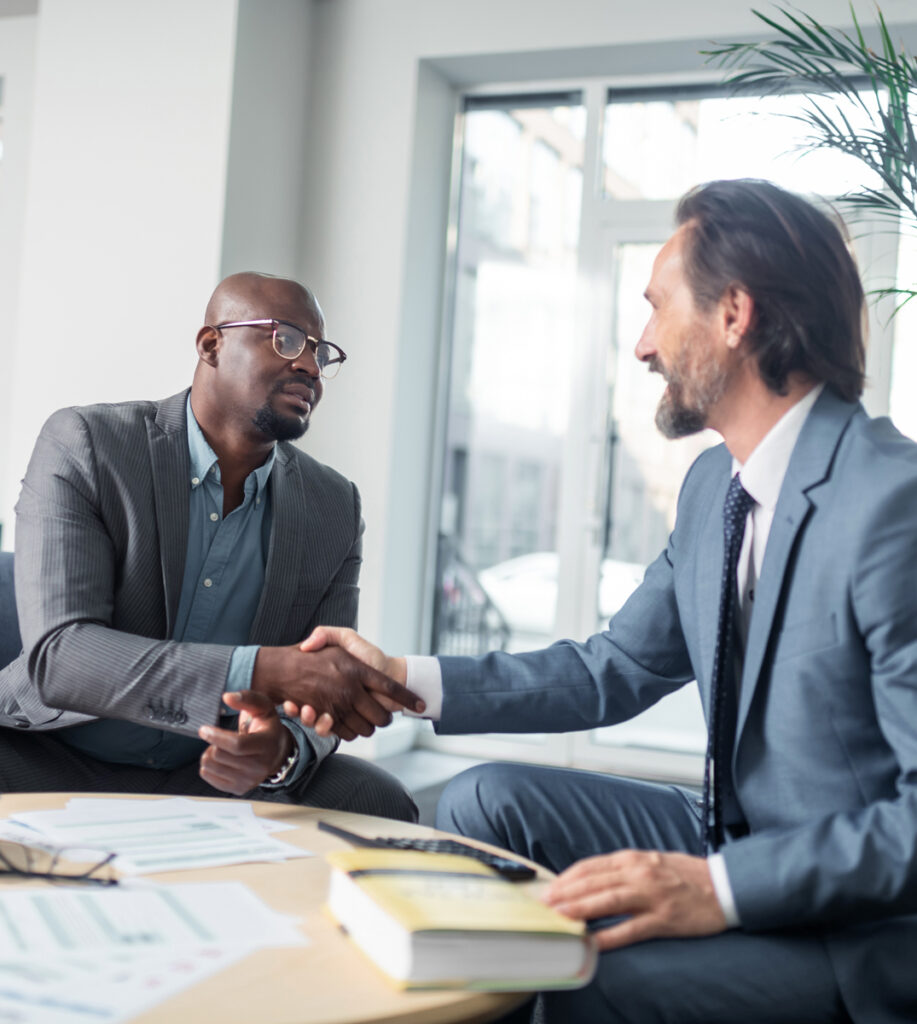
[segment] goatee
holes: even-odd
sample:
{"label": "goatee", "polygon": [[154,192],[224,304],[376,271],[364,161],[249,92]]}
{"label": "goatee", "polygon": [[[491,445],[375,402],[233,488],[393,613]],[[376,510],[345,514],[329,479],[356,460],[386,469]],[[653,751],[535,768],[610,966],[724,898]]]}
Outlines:
{"label": "goatee", "polygon": [[658,430],[668,439],[676,439],[692,435],[700,432],[706,428],[706,414],[697,409],[678,404],[674,396],[670,386],[662,396],[656,410],[655,421]]}
{"label": "goatee", "polygon": [[699,340],[690,338],[686,340],[668,371],[656,355],[649,362],[650,371],[661,373],[668,385],[657,407],[655,418],[656,425],[665,438],[676,439],[699,433],[707,427],[710,410],[721,400],[727,389],[731,376],[729,369],[718,361],[712,354],[704,352],[691,342]]}
{"label": "goatee", "polygon": [[278,442],[296,440],[304,435],[309,425],[309,419],[302,420],[296,417],[280,416],[268,400],[255,414],[252,421],[256,429],[266,437]]}

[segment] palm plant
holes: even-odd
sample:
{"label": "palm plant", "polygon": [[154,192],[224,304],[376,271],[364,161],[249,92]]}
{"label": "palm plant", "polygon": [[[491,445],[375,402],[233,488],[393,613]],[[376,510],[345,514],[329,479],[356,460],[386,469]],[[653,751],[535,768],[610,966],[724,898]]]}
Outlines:
{"label": "palm plant", "polygon": [[[792,92],[806,94],[800,113],[785,115],[803,123],[806,133],[800,145],[806,149],[832,149],[856,158],[871,171],[876,185],[865,185],[841,198],[858,214],[893,218],[898,225],[917,229],[917,138],[911,104],[917,104],[917,58],[896,46],[881,10],[877,10],[878,47],[869,46],[851,5],[852,33],[826,26],[806,14],[778,6],[776,16],[752,12],[777,37],[763,42],[714,44],[716,48],[705,52],[709,60],[728,70],[726,83],[739,92],[771,95]],[[893,288],[880,290],[884,294],[895,293],[907,301],[917,295],[916,290]]]}

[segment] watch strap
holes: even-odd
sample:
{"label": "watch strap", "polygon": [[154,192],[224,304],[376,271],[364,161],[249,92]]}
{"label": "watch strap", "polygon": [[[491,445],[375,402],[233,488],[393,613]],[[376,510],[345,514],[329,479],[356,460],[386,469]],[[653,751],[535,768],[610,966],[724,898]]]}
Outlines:
{"label": "watch strap", "polygon": [[278,785],[284,782],[293,770],[298,762],[299,758],[299,751],[298,746],[294,743],[292,751],[282,764],[277,772],[266,781],[272,785]]}

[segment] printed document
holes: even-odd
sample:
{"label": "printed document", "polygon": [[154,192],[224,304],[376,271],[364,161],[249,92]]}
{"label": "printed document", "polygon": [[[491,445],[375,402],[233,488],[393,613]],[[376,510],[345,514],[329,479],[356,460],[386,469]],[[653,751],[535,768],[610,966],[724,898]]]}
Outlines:
{"label": "printed document", "polygon": [[14,817],[13,823],[26,826],[35,832],[35,845],[53,844],[65,849],[69,860],[90,860],[99,854],[117,853],[112,865],[123,874],[141,874],[260,861],[275,861],[312,855],[308,851],[270,836],[251,810],[235,809],[230,812],[219,805],[180,798],[156,800],[73,798],[63,810],[21,812]]}
{"label": "printed document", "polygon": [[83,1024],[90,1021],[112,1024],[129,1019],[143,1010],[243,958],[257,949],[308,944],[293,920],[272,910],[240,882],[174,885],[125,885],[109,888],[29,888],[3,892],[0,898],[0,1024]]}

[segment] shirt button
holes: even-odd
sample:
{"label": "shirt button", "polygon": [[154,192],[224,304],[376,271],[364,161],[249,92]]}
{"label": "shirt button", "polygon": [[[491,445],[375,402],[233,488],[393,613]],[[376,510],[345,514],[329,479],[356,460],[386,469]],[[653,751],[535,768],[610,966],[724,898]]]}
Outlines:
{"label": "shirt button", "polygon": [[199,478],[195,476],[191,479],[192,486],[198,486],[200,482]]}
{"label": "shirt button", "polygon": [[210,472],[211,475],[215,475],[217,470],[216,471],[216,466],[212,466],[209,472]]}
{"label": "shirt button", "polygon": [[260,505],[261,501],[261,499],[259,496],[256,500],[256,505]]}
{"label": "shirt button", "polygon": [[210,519],[215,522],[219,520],[219,516],[216,512],[212,512],[210,515]]}
{"label": "shirt button", "polygon": [[203,581],[203,587],[208,588],[212,587],[212,580],[209,578],[205,578]]}

